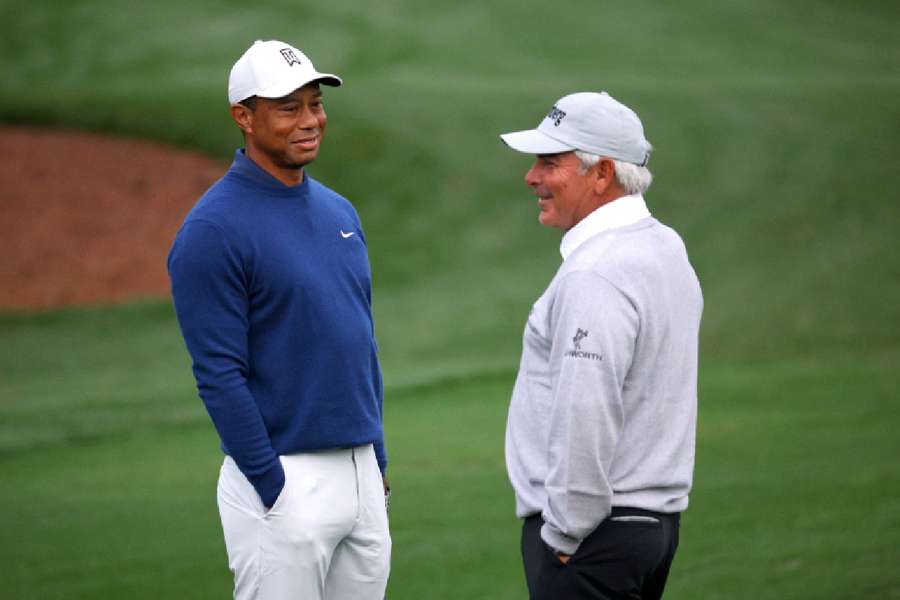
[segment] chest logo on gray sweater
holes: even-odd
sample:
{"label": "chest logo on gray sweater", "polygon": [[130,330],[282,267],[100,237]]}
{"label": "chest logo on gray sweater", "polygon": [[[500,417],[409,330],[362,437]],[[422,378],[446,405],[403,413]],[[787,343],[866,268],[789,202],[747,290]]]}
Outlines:
{"label": "chest logo on gray sweater", "polygon": [[579,328],[578,327],[576,334],[573,338],[573,343],[576,351],[581,350],[581,340],[588,336],[588,332]]}
{"label": "chest logo on gray sweater", "polygon": [[602,355],[595,353],[582,351],[581,344],[582,340],[589,336],[589,331],[578,328],[575,335],[572,339],[574,347],[573,349],[565,353],[565,356],[577,358],[582,358],[592,360],[602,360]]}

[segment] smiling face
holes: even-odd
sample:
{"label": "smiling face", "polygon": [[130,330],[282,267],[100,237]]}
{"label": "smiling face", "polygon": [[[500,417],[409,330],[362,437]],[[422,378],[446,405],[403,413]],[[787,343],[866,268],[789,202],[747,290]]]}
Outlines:
{"label": "smiling face", "polygon": [[287,185],[294,185],[302,181],[304,166],[312,162],[317,156],[327,120],[320,89],[318,83],[311,83],[284,97],[275,99],[256,98],[250,103],[252,107],[241,105],[232,106],[232,116],[244,133],[247,156],[269,173]]}
{"label": "smiling face", "polygon": [[525,176],[525,183],[533,188],[537,196],[540,209],[539,220],[543,225],[569,230],[597,207],[597,199],[595,195],[595,186],[596,178],[591,169],[586,173],[580,172],[581,163],[572,151],[560,154],[538,155],[534,164]]}

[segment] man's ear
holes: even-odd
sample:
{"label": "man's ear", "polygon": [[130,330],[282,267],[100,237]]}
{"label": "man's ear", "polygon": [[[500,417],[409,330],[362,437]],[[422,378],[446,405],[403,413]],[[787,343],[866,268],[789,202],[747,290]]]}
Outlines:
{"label": "man's ear", "polygon": [[251,109],[242,104],[235,104],[230,107],[231,114],[233,119],[239,128],[246,134],[253,133],[252,129],[253,119],[253,113]]}
{"label": "man's ear", "polygon": [[613,161],[608,158],[603,158],[595,165],[596,175],[597,178],[594,185],[595,191],[598,195],[603,195],[611,186],[615,184],[615,166]]}

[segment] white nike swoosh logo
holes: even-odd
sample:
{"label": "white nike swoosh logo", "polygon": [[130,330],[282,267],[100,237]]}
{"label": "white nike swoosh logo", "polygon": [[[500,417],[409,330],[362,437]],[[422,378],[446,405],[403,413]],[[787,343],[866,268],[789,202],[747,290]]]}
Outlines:
{"label": "white nike swoosh logo", "polygon": [[354,235],[355,232],[352,232],[346,233],[342,230],[340,230],[340,233],[342,237],[346,239]]}

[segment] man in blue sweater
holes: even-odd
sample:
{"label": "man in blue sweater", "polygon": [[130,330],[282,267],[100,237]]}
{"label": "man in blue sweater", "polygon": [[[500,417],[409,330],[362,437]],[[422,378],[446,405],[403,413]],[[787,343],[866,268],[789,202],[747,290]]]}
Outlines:
{"label": "man in blue sweater", "polygon": [[219,434],[225,456],[219,479],[217,497],[237,599],[383,599],[389,571],[391,541],[388,529],[382,411],[383,390],[371,312],[371,278],[365,238],[356,211],[346,199],[310,177],[303,169],[317,157],[327,120],[319,85],[341,86],[336,75],[320,73],[300,50],[280,41],[256,41],[233,66],[229,80],[230,111],[245,140],[227,173],[205,193],[186,218],[171,248],[168,264],[178,321],[192,360],[198,391]]}

